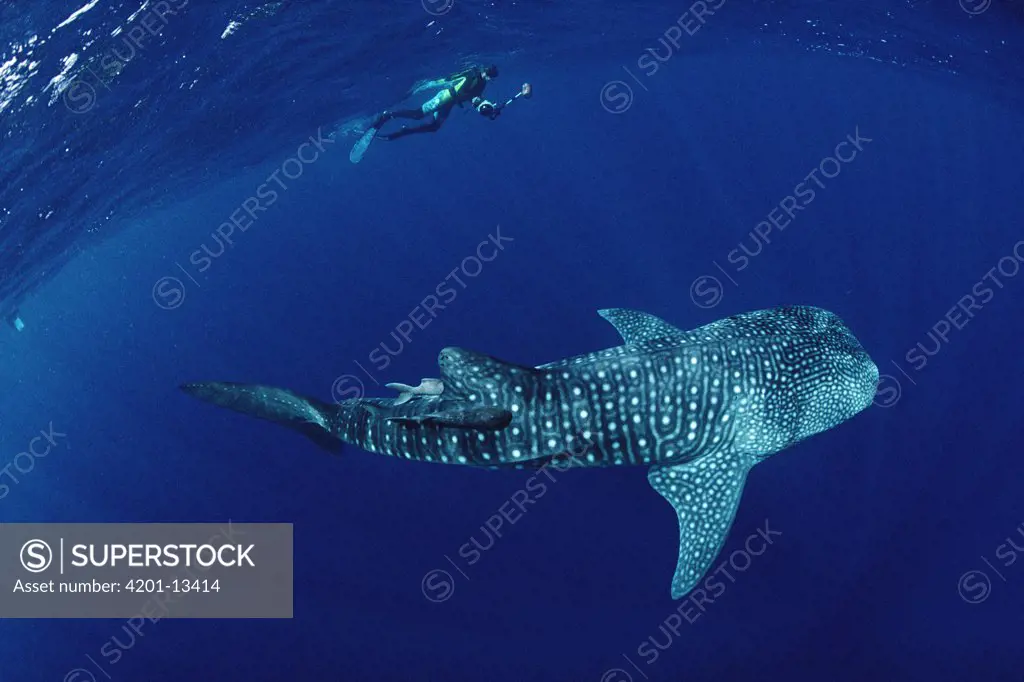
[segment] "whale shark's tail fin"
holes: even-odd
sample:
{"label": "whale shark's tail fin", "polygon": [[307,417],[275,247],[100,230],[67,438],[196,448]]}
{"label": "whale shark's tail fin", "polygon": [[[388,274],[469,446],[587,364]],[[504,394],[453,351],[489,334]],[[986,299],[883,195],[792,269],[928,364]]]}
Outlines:
{"label": "whale shark's tail fin", "polygon": [[341,451],[342,443],[331,434],[330,417],[333,409],[331,405],[315,399],[304,397],[287,390],[273,387],[225,382],[198,382],[183,384],[179,388],[193,397],[234,411],[268,420],[288,427],[303,434],[322,448],[336,454]]}

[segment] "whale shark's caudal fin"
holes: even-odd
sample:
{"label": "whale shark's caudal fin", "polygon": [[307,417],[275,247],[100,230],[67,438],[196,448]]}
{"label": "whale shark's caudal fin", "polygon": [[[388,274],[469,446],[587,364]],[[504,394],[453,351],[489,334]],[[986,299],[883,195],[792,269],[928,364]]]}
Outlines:
{"label": "whale shark's caudal fin", "polygon": [[690,591],[706,573],[723,546],[734,519],[748,472],[755,462],[754,458],[739,457],[735,453],[724,451],[694,461],[676,465],[652,467],[647,476],[652,487],[669,501],[677,512],[680,537],[677,567],[672,581],[671,594],[673,599],[680,598]]}
{"label": "whale shark's caudal fin", "polygon": [[288,427],[301,433],[321,447],[335,454],[341,451],[342,443],[332,435],[330,428],[330,415],[334,407],[318,400],[301,396],[285,389],[264,386],[222,382],[199,382],[180,385],[182,391],[199,399],[234,411],[268,420]]}

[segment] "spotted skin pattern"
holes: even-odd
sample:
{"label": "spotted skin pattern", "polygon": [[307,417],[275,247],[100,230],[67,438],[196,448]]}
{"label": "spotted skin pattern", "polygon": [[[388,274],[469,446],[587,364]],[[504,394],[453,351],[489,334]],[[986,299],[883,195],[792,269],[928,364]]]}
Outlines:
{"label": "spotted skin pattern", "polygon": [[[322,428],[323,434],[373,452],[412,460],[497,468],[536,468],[570,452],[582,467],[649,465],[649,482],[677,511],[680,533],[679,556],[671,590],[674,599],[683,596],[699,582],[722,547],[735,516],[747,474],[754,464],[801,440],[838,425],[867,407],[875,395],[879,371],[839,318],[823,309],[796,306],[757,311],[728,318],[685,332],[646,312],[617,309],[599,311],[621,334],[624,345],[535,367],[516,365],[465,349],[445,348],[438,357],[443,390],[437,395],[417,395],[400,400],[355,398],[328,409],[313,409],[317,416],[311,425],[309,402],[295,406],[303,433]],[[214,403],[281,423],[281,403],[300,398],[280,389],[257,387],[264,398],[274,390],[289,396],[275,401],[273,414],[253,407],[253,400],[238,403],[238,384],[190,384],[186,391]],[[510,412],[512,419],[506,428],[493,429],[463,424],[482,407]],[[236,387],[227,392],[216,386]]]}

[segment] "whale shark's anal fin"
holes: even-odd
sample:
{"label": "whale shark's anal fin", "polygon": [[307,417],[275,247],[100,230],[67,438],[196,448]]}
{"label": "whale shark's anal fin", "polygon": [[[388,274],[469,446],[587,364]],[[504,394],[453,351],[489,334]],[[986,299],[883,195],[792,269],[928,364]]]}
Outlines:
{"label": "whale shark's anal fin", "polygon": [[344,443],[340,440],[336,438],[317,424],[301,421],[298,421],[287,424],[304,435],[321,448],[332,454],[338,455],[344,450]]}
{"label": "whale shark's anal fin", "polygon": [[330,421],[331,405],[315,399],[304,397],[287,390],[265,386],[223,382],[199,382],[184,384],[179,387],[182,391],[199,399],[241,413],[257,417],[283,425],[301,433],[325,450],[335,454],[340,453],[343,445],[331,432]]}
{"label": "whale shark's anal fin", "polygon": [[670,502],[677,513],[680,532],[678,562],[672,582],[671,593],[673,599],[680,598],[693,589],[706,573],[723,546],[735,517],[747,475],[754,462],[752,457],[741,456],[729,451],[723,451],[694,461],[676,465],[652,467],[648,473],[648,479],[653,488]]}

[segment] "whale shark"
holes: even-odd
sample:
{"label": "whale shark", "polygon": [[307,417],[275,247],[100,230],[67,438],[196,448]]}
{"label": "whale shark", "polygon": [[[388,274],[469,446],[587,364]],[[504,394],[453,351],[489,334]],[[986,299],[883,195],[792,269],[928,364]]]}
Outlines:
{"label": "whale shark", "polygon": [[738,314],[686,332],[651,314],[622,308],[597,311],[621,334],[622,345],[533,367],[516,364],[454,346],[441,350],[438,360],[440,379],[424,379],[417,390],[403,383],[394,385],[402,394],[396,399],[359,397],[331,404],[275,387],[223,382],[186,383],[180,386],[186,393],[213,404],[290,427],[333,453],[345,442],[373,453],[420,461],[493,468],[537,468],[555,461],[583,440],[588,446],[573,454],[574,464],[590,467],[646,466],[650,485],[671,504],[678,517],[679,552],[670,594],[678,600],[698,584],[726,542],[749,470],[767,457],[850,419],[872,403],[879,379],[878,369],[845,324],[831,312],[816,307],[788,306]]}

